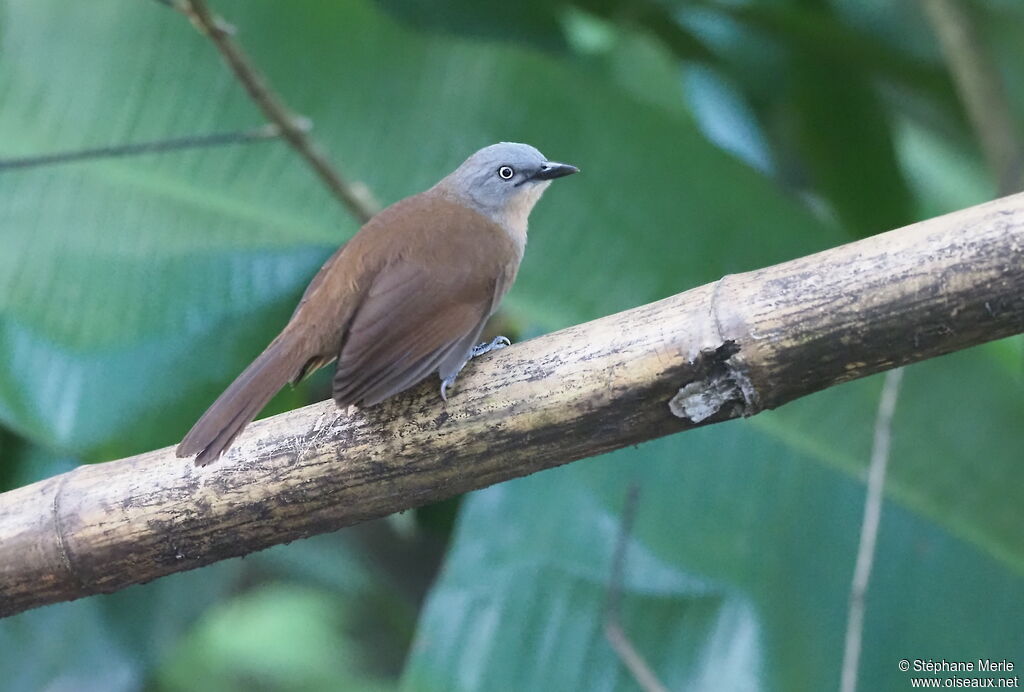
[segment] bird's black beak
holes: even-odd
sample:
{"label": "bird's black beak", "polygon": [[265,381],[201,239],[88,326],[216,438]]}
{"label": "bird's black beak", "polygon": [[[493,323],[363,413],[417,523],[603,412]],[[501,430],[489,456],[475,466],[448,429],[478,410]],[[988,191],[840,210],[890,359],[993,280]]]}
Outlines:
{"label": "bird's black beak", "polygon": [[539,170],[533,175],[531,179],[536,180],[550,180],[570,175],[580,171],[577,167],[567,164],[555,162],[545,162]]}

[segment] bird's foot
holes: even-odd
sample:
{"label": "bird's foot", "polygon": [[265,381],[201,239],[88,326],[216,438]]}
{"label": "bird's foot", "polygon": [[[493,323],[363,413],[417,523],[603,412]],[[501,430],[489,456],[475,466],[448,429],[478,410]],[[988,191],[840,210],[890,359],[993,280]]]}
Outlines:
{"label": "bird's foot", "polygon": [[469,357],[470,358],[476,357],[485,354],[494,350],[498,350],[512,344],[507,337],[501,336],[497,336],[490,342],[484,342],[477,345],[471,349]]}
{"label": "bird's foot", "polygon": [[458,374],[469,360],[492,351],[504,348],[512,344],[507,337],[499,336],[488,342],[482,342],[471,349],[465,361],[461,364],[457,370],[448,377],[443,379],[440,390],[440,394],[443,401],[447,403],[447,395],[446,391],[454,382]]}
{"label": "bird's foot", "polygon": [[446,389],[453,384],[455,380],[458,373],[455,373],[444,379],[443,378],[440,389],[440,394],[442,399],[446,404],[447,400]]}

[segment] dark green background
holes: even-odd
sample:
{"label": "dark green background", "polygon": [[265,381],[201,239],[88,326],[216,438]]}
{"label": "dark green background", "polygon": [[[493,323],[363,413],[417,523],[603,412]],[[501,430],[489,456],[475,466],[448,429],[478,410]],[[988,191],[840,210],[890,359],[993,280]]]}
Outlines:
{"label": "dark green background", "polygon": [[[291,107],[315,121],[315,136],[338,166],[387,204],[430,185],[477,148],[499,140],[526,141],[584,171],[554,186],[532,216],[530,243],[519,280],[505,302],[506,328],[524,338],[642,304],[734,272],[757,268],[982,201],[996,194],[930,28],[913,3],[668,1],[490,2],[217,0],[215,6]],[[815,690],[836,688],[880,379],[835,388],[755,418],[691,432],[481,491],[464,499],[99,597],[40,609],[0,622],[0,671],[5,689],[602,690],[636,688],[602,636],[603,603],[626,486],[636,481],[641,494],[624,580],[623,621],[635,644],[671,690]],[[276,142],[0,172],[0,489],[15,487],[83,463],[112,459],[176,442],[210,401],[280,328],[316,267],[358,227],[291,150]],[[895,415],[890,473],[865,627],[861,689],[906,689],[899,658],[1010,658],[1024,652],[1024,385],[1022,340],[1014,338],[909,367]],[[148,0],[0,0],[0,158],[250,128],[263,121],[208,42],[167,6]],[[1024,107],[1024,5],[993,0],[971,6],[1019,123]],[[275,400],[275,412],[325,395],[316,380]]]}

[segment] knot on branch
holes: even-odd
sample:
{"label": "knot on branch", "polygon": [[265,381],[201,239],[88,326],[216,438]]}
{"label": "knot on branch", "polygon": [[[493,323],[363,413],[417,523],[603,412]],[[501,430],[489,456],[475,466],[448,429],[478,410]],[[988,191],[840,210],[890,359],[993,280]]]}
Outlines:
{"label": "knot on branch", "polygon": [[726,419],[752,415],[758,411],[756,392],[751,381],[740,366],[733,358],[741,349],[734,340],[725,340],[718,348],[702,350],[692,362],[696,378],[683,386],[669,402],[669,408],[673,415],[698,424],[720,413],[725,413],[718,419]]}

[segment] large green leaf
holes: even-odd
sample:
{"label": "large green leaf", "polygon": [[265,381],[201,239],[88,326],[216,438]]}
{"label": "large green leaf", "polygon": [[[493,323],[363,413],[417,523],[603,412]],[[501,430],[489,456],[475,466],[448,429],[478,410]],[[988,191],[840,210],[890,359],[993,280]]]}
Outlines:
{"label": "large green leaf", "polygon": [[[686,23],[703,29],[699,34],[713,40],[717,50],[738,67],[752,65],[761,77],[774,65],[758,65],[759,59],[773,52],[758,43],[768,40],[780,54],[791,53],[840,65],[843,71],[867,75],[898,86],[909,95],[923,95],[948,109],[956,106],[953,88],[921,23],[907,22],[907,16],[919,16],[916,8],[899,5],[896,11],[888,13],[891,24],[882,25],[870,15],[877,5],[869,4],[866,11],[849,11],[849,0],[833,0],[834,12],[825,1],[782,0],[778,2],[760,2],[738,3],[711,0],[684,7],[682,14]],[[761,93],[773,92],[779,76],[776,72],[769,81],[750,86]],[[738,32],[749,40],[737,42],[731,32]],[[909,32],[914,34],[912,41],[906,39]]]}
{"label": "large green leaf", "polygon": [[439,31],[525,42],[549,49],[555,50],[565,48],[565,39],[558,20],[562,4],[551,0],[523,0],[514,3],[494,2],[479,2],[475,0],[450,0],[444,3],[430,2],[426,0],[377,0],[377,4],[402,20],[421,29],[427,28]]}
{"label": "large green leaf", "polygon": [[[115,594],[95,597],[39,608],[0,620],[0,671],[4,675],[0,687],[9,692],[29,692],[64,689],[85,692],[128,691],[141,689],[155,665],[175,648],[180,637],[191,628],[206,608],[226,597],[242,572],[242,562],[237,560],[214,565],[211,569],[176,575],[148,584],[131,587]],[[76,460],[54,456],[38,446],[14,440],[14,436],[5,433],[4,438],[13,442],[0,448],[0,462],[19,486],[69,470],[76,465]]]}
{"label": "large green leaf", "polygon": [[[892,461],[887,488],[893,500],[916,511],[1005,563],[1007,567],[1024,575],[1024,541],[1019,530],[1024,514],[1024,468],[1021,463],[1024,446],[1024,375],[1023,340],[1019,337],[915,365],[908,371],[894,425]],[[819,462],[857,474],[868,459],[876,398],[874,389],[863,385],[831,391],[791,404],[772,414],[750,420],[752,426],[772,438],[786,442]]]}
{"label": "large green leaf", "polygon": [[342,634],[352,614],[348,611],[349,602],[319,590],[273,584],[248,593],[210,610],[199,627],[183,643],[180,650],[168,662],[160,679],[164,690],[209,691],[244,688],[256,685],[261,689],[284,690],[344,690],[354,692],[381,692],[395,688],[394,684],[373,677],[360,669],[359,653]]}
{"label": "large green leaf", "polygon": [[890,125],[882,102],[864,76],[835,60],[823,60],[817,56],[807,57],[797,54],[790,65],[788,98],[784,108],[795,121],[793,128],[797,148],[803,157],[812,186],[829,201],[844,226],[857,236],[865,236],[902,226],[913,220],[910,192],[897,162]]}
{"label": "large green leaf", "polygon": [[[641,488],[638,516],[627,555],[623,594],[623,625],[632,641],[670,690],[833,690],[838,684],[849,590],[862,513],[863,489],[860,483],[827,467],[833,458],[857,459],[867,455],[872,426],[865,424],[878,380],[845,386],[833,396],[818,397],[816,410],[825,430],[789,425],[790,410],[747,423],[732,423],[652,443],[477,493],[465,505],[453,550],[425,610],[404,683],[409,690],[569,689],[632,690],[636,685],[603,637],[606,596],[625,487],[637,481]],[[900,658],[1013,659],[1024,645],[1024,579],[1018,565],[1010,565],[891,501],[884,509],[874,576],[868,597],[860,689],[901,689],[910,682],[896,666]],[[923,410],[921,389],[929,390],[935,374],[913,366],[907,373],[906,403],[896,416],[893,476],[908,472],[925,447],[935,453],[946,440],[922,441],[917,434],[935,429],[912,419]],[[977,454],[996,451],[1018,462],[1019,433]],[[950,437],[970,436],[961,423]],[[839,393],[866,405],[850,407]],[[1021,518],[1019,503],[1012,514],[1017,527]],[[845,418],[845,430],[831,435]]]}
{"label": "large green leaf", "polygon": [[[109,595],[52,605],[0,620],[0,664],[5,692],[34,692],[48,688],[92,692],[144,689],[155,679],[163,690],[225,689],[259,679],[262,689],[335,689],[392,690],[412,634],[417,611],[407,583],[410,577],[423,578],[418,568],[405,569],[398,580],[362,542],[373,527],[323,536],[166,578]],[[14,479],[20,485],[70,469],[74,460],[55,458],[36,446],[24,443],[0,449],[5,468],[17,470]],[[397,541],[413,558],[424,559],[421,544]],[[424,571],[429,575],[433,568],[429,561]]]}
{"label": "large green leaf", "polygon": [[[445,578],[419,628],[420,651],[409,670],[410,686],[475,688],[504,677],[532,688],[555,682],[605,690],[627,680],[596,632],[624,482],[638,477],[645,488],[627,585],[626,624],[667,682],[810,690],[834,686],[861,499],[852,477],[867,459],[878,383],[851,384],[754,420],[682,436],[500,488],[473,500]],[[524,331],[538,332],[627,308],[716,278],[836,244],[843,239],[769,181],[706,142],[689,119],[667,108],[660,68],[625,88],[618,85],[636,65],[657,66],[648,51],[618,56],[608,73],[519,47],[417,32],[367,3],[236,1],[215,4],[239,28],[238,37],[293,106],[316,121],[316,136],[347,173],[366,182],[386,202],[424,188],[478,147],[500,139],[524,140],[583,168],[583,174],[555,185],[535,214],[527,260],[507,306]],[[0,173],[0,421],[39,444],[91,459],[108,458],[172,442],[282,324],[312,271],[356,227],[288,148],[277,143]],[[905,643],[926,656],[1011,655],[1020,640],[1021,515],[1019,339],[911,368],[899,409],[880,560],[869,613],[864,685],[888,686]],[[181,17],[157,2],[0,0],[0,137],[5,156],[251,127],[261,119],[210,47]],[[224,668],[199,653],[224,623],[276,622],[282,601],[309,608],[310,592],[287,590],[212,614],[173,659],[181,666],[203,664],[212,675],[251,668],[241,654]],[[795,24],[764,24],[779,42],[799,38],[828,50],[806,17]],[[98,607],[97,599],[40,613]],[[769,90],[772,59],[756,78]],[[111,637],[137,631],[115,621]],[[326,613],[317,631],[334,631]],[[531,655],[504,658],[503,648]],[[161,679],[180,684],[176,669]]]}
{"label": "large green leaf", "polygon": [[[554,187],[537,212],[527,261],[508,303],[525,324],[555,327],[623,309],[717,277],[807,252],[840,239],[756,173],[719,152],[698,135],[691,121],[645,103],[553,59],[520,50],[416,34],[357,2],[342,8],[311,3],[302,11],[262,2],[225,4],[222,11],[241,27],[249,50],[300,111],[315,117],[319,135],[342,163],[386,200],[423,188],[477,145],[503,138],[528,140],[583,167],[584,174]],[[7,173],[0,191],[0,235],[10,251],[0,256],[0,277],[8,288],[0,297],[0,414],[9,425],[42,443],[102,456],[173,442],[206,403],[272,335],[318,262],[354,226],[284,146],[276,144]],[[254,111],[208,47],[178,15],[159,5],[106,3],[86,9],[55,3],[8,0],[0,81],[6,105],[0,112],[0,129],[17,134],[16,153],[237,127],[254,122]],[[942,472],[908,480],[925,507],[940,507],[947,483]],[[983,536],[995,531],[984,508],[1002,498],[979,497],[973,510],[957,518],[964,532]],[[139,36],[147,36],[147,60],[126,61]],[[1007,462],[990,467],[1010,478],[1021,471]],[[961,459],[946,459],[943,468],[958,478]],[[304,37],[299,54],[280,36]],[[56,49],[44,48],[32,36],[50,35]],[[75,71],[112,77],[87,83]],[[442,98],[446,84],[458,86],[457,97]],[[1002,490],[1006,505],[1019,499],[1011,489]],[[309,61],[325,67],[312,79]]]}
{"label": "large green leaf", "polygon": [[354,532],[317,537],[288,546],[279,546],[250,557],[246,562],[248,580],[256,586],[209,608],[196,625],[162,661],[155,676],[165,690],[219,690],[250,686],[258,680],[260,689],[347,690],[393,690],[414,626],[415,611],[388,574],[362,550]]}
{"label": "large green leaf", "polygon": [[[366,181],[385,202],[424,188],[479,146],[501,139],[524,140],[582,167],[584,174],[553,189],[535,215],[529,256],[508,305],[533,322],[553,327],[623,309],[732,272],[792,257],[839,241],[763,179],[713,148],[686,122],[558,61],[526,51],[415,34],[362,4],[239,2],[219,6],[241,29],[239,37],[296,109],[314,118],[319,139],[350,175]],[[319,262],[356,228],[296,157],[279,142],[246,147],[70,165],[5,174],[0,193],[0,286],[0,416],[10,427],[44,444],[96,459],[174,442],[222,386],[271,339]],[[253,126],[259,117],[205,40],[178,15],[157,3],[115,2],[71,6],[50,1],[6,0],[2,39],[6,58],[0,68],[0,131],[10,134],[10,155]]]}

